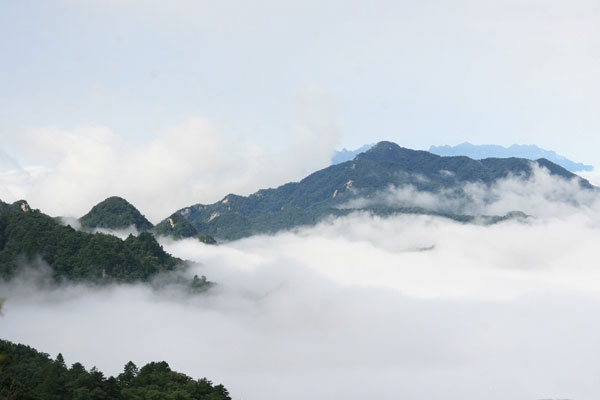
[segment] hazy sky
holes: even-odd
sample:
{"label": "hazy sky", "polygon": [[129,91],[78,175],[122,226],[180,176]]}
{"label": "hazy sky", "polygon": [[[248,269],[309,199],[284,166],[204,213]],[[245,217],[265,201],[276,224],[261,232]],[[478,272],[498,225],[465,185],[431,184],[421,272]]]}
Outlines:
{"label": "hazy sky", "polygon": [[[65,0],[43,1],[4,1],[0,5],[0,55],[0,128],[4,151],[11,150],[11,139],[30,129],[51,127],[68,130],[90,125],[107,127],[120,135],[142,140],[194,118],[208,118],[222,135],[248,140],[262,146],[284,149],[296,125],[307,118],[304,103],[312,101],[336,131],[333,146],[355,147],[387,138],[412,149],[466,141],[497,144],[534,143],[586,163],[599,164],[595,150],[600,144],[598,109],[600,88],[600,3],[594,0],[543,0],[371,1],[237,1]],[[319,88],[320,98],[305,98],[307,88]]]}

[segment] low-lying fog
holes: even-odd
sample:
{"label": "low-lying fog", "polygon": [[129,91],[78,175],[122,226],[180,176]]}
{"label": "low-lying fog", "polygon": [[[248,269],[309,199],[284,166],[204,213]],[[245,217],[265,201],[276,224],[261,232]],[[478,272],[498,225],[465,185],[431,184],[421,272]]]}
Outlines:
{"label": "low-lying fog", "polygon": [[[494,225],[462,224],[438,217],[420,216],[375,217],[361,212],[314,227],[270,236],[259,236],[211,247],[192,240],[162,243],[168,252],[196,262],[189,274],[205,275],[219,284],[206,295],[188,296],[169,289],[154,290],[142,285],[93,288],[79,285],[49,287],[24,277],[20,282],[0,286],[0,293],[7,298],[0,323],[0,337],[24,343],[55,356],[61,351],[68,363],[79,361],[110,374],[117,374],[130,359],[139,366],[151,360],[167,360],[172,368],[197,378],[205,376],[228,387],[234,399],[256,400],[407,399],[448,400],[481,399],[535,400],[544,398],[597,399],[600,394],[600,275],[598,251],[600,240],[600,222],[595,201],[573,203],[560,198],[561,207],[524,221],[510,220]],[[533,199],[541,212],[555,200],[542,197]]]}

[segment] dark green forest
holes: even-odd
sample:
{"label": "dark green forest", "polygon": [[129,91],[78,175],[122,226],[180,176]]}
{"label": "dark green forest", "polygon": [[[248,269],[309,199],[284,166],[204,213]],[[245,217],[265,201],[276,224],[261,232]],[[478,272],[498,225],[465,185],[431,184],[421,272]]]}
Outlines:
{"label": "dark green forest", "polygon": [[88,371],[81,363],[75,363],[69,368],[60,353],[53,361],[48,354],[42,353],[28,346],[0,339],[0,399],[7,400],[232,400],[227,390],[223,385],[215,385],[205,378],[196,380],[184,374],[171,370],[166,362],[151,362],[140,368],[130,361],[125,365],[122,373],[115,377],[107,377],[94,367]]}
{"label": "dark green forest", "polygon": [[83,228],[90,229],[99,228],[114,229],[124,229],[133,226],[140,232],[148,231],[153,227],[152,223],[145,218],[133,205],[121,197],[114,196],[108,198],[97,204],[85,215],[79,219]]}
{"label": "dark green forest", "polygon": [[183,266],[183,261],[168,254],[150,233],[144,232],[137,237],[130,235],[127,239],[123,240],[111,235],[99,233],[90,233],[78,231],[69,226],[63,226],[54,219],[37,210],[31,210],[23,200],[10,205],[3,202],[0,206],[0,277],[10,279],[24,265],[33,265],[42,268],[45,262],[50,267],[52,276],[57,280],[123,282],[144,281],[162,272],[173,271]]}

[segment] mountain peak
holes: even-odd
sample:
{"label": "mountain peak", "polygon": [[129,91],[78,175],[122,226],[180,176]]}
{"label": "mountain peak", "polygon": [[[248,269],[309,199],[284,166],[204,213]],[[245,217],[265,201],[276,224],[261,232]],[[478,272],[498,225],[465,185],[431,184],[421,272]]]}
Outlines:
{"label": "mountain peak", "polygon": [[124,229],[133,225],[139,231],[146,231],[154,227],[133,205],[123,198],[116,196],[112,196],[95,205],[87,214],[80,218],[82,227],[90,229],[96,228],[119,229]]}
{"label": "mountain peak", "polygon": [[32,210],[27,201],[25,200],[20,200],[16,201],[11,204],[6,203],[0,200],[0,211],[12,211],[31,212]]}
{"label": "mountain peak", "polygon": [[358,155],[355,160],[365,159],[383,162],[405,162],[409,159],[419,158],[432,159],[439,158],[437,156],[425,151],[413,150],[402,147],[395,143],[387,141],[381,141],[374,145],[367,151]]}

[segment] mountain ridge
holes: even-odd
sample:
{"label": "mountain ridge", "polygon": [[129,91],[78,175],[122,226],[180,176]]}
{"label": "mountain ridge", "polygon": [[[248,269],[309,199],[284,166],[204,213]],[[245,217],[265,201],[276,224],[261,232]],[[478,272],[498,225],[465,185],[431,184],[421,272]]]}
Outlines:
{"label": "mountain ridge", "polygon": [[65,280],[95,282],[124,282],[147,281],[159,274],[184,269],[185,261],[167,254],[151,233],[143,232],[136,236],[130,235],[124,240],[109,234],[79,231],[59,223],[56,219],[30,207],[26,201],[15,202],[11,205],[0,201],[0,278],[11,280],[25,265],[44,270],[49,266],[51,277],[57,281]]}
{"label": "mountain ridge", "polygon": [[440,156],[467,156],[474,159],[495,158],[505,158],[514,157],[534,160],[545,158],[562,167],[572,172],[587,171],[593,170],[593,166],[577,162],[570,160],[564,156],[558,154],[554,151],[541,148],[535,145],[522,145],[514,144],[508,147],[496,145],[475,145],[468,142],[464,142],[455,146],[444,145],[440,146],[430,146],[429,151]]}
{"label": "mountain ridge", "polygon": [[84,230],[91,231],[95,229],[120,230],[126,230],[133,226],[139,232],[149,232],[156,236],[164,236],[176,239],[190,238],[194,237],[206,244],[216,244],[215,238],[200,232],[184,218],[175,213],[161,221],[155,226],[132,204],[122,197],[116,196],[111,196],[94,205],[90,211],[79,219],[81,226]]}
{"label": "mountain ridge", "polygon": [[551,174],[567,179],[577,179],[582,188],[593,188],[587,181],[546,159],[533,161],[517,158],[490,158],[478,161],[464,156],[444,157],[425,151],[407,149],[386,140],[378,143],[365,152],[358,154],[353,160],[333,165],[313,173],[299,181],[286,183],[276,188],[262,189],[248,196],[229,194],[220,201],[212,204],[195,204],[176,211],[199,230],[220,239],[233,240],[259,233],[270,233],[303,225],[311,225],[328,216],[336,216],[348,214],[341,206],[357,196],[369,196],[392,185],[412,185],[419,190],[433,191],[470,182],[489,184],[511,175],[531,177],[534,165],[548,169]]}

